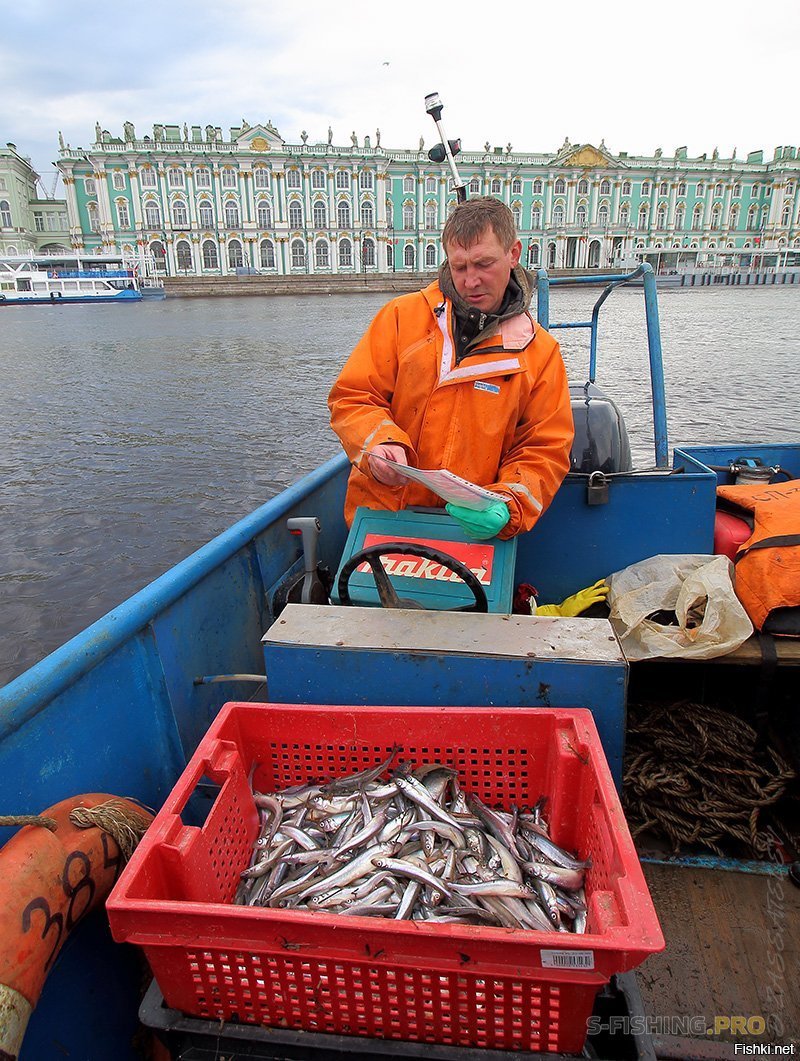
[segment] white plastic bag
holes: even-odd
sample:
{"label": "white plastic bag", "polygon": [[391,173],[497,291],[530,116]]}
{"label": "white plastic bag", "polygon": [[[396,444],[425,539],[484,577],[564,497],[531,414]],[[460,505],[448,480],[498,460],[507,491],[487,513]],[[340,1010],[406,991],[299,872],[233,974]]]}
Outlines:
{"label": "white plastic bag", "polygon": [[[632,660],[661,657],[678,657],[707,659],[726,654],[740,646],[753,632],[753,626],[734,590],[732,579],[733,564],[724,556],[687,554],[654,556],[615,573],[608,579],[610,619],[619,637],[626,657]],[[662,614],[660,622],[648,617],[660,612],[674,612],[678,625],[670,625]]]}

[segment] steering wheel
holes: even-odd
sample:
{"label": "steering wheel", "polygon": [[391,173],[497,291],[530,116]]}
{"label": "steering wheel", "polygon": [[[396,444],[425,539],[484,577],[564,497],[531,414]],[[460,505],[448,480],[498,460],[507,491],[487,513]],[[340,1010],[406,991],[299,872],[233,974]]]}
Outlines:
{"label": "steering wheel", "polygon": [[367,561],[374,579],[382,607],[389,608],[424,609],[424,605],[415,600],[398,598],[379,557],[389,554],[411,555],[431,560],[457,575],[473,593],[474,603],[463,607],[442,610],[487,613],[488,609],[486,594],[475,574],[460,561],[437,549],[424,545],[406,542],[390,542],[366,548],[352,555],[340,572],[337,588],[340,604],[352,607],[354,603],[349,594],[349,581],[352,574],[361,563]]}

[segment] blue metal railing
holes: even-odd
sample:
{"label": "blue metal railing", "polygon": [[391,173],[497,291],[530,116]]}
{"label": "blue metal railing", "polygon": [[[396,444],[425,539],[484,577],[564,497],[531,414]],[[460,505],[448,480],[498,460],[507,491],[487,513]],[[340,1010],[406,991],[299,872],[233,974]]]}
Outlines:
{"label": "blue metal railing", "polygon": [[[617,287],[639,280],[643,283],[650,369],[656,467],[669,468],[667,418],[661,341],[655,275],[650,263],[643,263],[631,273],[615,274],[596,274],[579,276],[550,278],[544,268],[537,269],[537,320],[546,330],[586,328],[590,330],[590,349],[589,382],[594,383],[596,379],[599,309]],[[550,286],[606,283],[607,285],[595,303],[590,321],[560,322],[550,323]]]}

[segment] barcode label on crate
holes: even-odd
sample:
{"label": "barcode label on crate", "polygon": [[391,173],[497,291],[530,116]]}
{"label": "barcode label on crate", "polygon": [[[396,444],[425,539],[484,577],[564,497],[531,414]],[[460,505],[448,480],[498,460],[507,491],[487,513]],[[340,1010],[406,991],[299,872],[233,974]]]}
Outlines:
{"label": "barcode label on crate", "polygon": [[594,953],[589,950],[565,950],[543,949],[541,953],[542,966],[546,968],[572,969],[594,969]]}

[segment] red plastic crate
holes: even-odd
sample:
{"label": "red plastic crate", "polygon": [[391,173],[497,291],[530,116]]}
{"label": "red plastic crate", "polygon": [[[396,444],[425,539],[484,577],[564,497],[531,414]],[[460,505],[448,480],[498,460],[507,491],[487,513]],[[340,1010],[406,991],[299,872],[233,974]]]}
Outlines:
{"label": "red plastic crate", "polygon": [[[194,1016],[333,1033],[514,1050],[577,1052],[582,1048],[596,992],[613,974],[634,968],[665,943],[589,710],[308,706],[232,703],[223,708],[121,876],[106,906],[115,940],[142,945],[168,1006]],[[345,775],[383,761],[396,743],[403,747],[403,758],[420,764],[433,761],[457,769],[461,784],[488,804],[530,806],[545,793],[553,840],[593,862],[587,873],[588,931],[582,935],[391,920],[229,905],[259,829],[252,797],[248,773],[256,763],[253,785],[264,792],[321,777]],[[202,826],[184,824],[187,804],[204,777],[222,786]]]}

